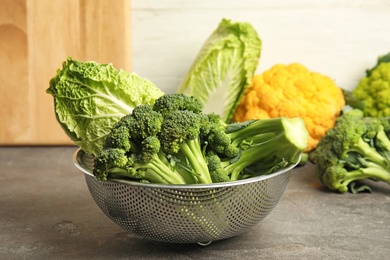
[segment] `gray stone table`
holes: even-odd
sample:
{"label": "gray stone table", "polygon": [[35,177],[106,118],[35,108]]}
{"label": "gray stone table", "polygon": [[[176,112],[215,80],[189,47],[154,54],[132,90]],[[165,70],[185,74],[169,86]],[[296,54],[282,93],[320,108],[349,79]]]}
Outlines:
{"label": "gray stone table", "polygon": [[294,169],[289,185],[281,201],[266,219],[244,234],[228,239],[212,243],[206,247],[195,244],[168,244],[141,239],[117,226],[100,211],[90,195],[83,176],[73,165],[72,156],[76,147],[0,147],[0,259],[184,259],[313,259],[390,259],[390,186],[383,183],[372,183],[374,192],[358,194],[340,194],[327,191],[316,178],[314,174],[314,166],[310,164]]}

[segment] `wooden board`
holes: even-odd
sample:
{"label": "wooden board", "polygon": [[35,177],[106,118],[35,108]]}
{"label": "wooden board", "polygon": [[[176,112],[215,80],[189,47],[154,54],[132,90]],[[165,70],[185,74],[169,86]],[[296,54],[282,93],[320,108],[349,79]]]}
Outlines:
{"label": "wooden board", "polygon": [[70,140],[63,132],[55,118],[52,97],[46,93],[50,80],[56,73],[68,56],[82,60],[93,60],[103,63],[112,63],[115,67],[130,71],[131,67],[131,43],[130,0],[35,0],[0,0],[0,101],[1,105],[0,114],[0,145],[56,145],[71,144]]}

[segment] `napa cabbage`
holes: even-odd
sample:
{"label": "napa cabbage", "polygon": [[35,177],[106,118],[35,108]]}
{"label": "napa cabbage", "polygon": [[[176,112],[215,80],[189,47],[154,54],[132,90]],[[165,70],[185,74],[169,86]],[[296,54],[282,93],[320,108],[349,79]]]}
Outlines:
{"label": "napa cabbage", "polygon": [[205,113],[209,113],[213,112],[220,115],[225,122],[229,122],[245,91],[250,85],[259,61],[262,43],[256,31],[251,24],[242,22],[233,22],[230,20],[222,19],[217,28],[209,37],[203,45],[193,63],[179,87],[177,92],[195,96],[203,103],[203,109]]}
{"label": "napa cabbage", "polygon": [[45,91],[53,96],[54,100],[54,108],[56,117],[64,131],[76,145],[83,149],[87,154],[96,155],[100,152],[107,136],[113,125],[117,122],[124,116],[131,113],[136,106],[143,104],[153,104],[155,100],[164,93],[151,82],[133,73],[129,73],[123,70],[118,70],[111,64],[101,64],[94,61],[83,62],[69,58],[62,63],[62,69],[58,69],[56,74],[50,81],[50,87]]}

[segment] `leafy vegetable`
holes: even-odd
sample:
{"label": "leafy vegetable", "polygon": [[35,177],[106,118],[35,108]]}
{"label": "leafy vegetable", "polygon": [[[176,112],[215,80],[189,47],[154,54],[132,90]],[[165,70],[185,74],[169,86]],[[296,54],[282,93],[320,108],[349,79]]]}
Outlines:
{"label": "leafy vegetable", "polygon": [[117,122],[124,116],[132,112],[137,105],[144,104],[153,104],[156,98],[164,94],[153,83],[140,77],[133,73],[128,73],[122,70],[117,70],[110,64],[100,64],[92,61],[88,62],[83,62],[68,58],[62,65],[62,69],[58,70],[56,76],[50,80],[50,86],[46,91],[53,96],[56,117],[66,134],[80,147],[87,153],[92,155],[96,155],[100,152],[105,139],[113,125]]}
{"label": "leafy vegetable", "polygon": [[157,99],[153,105],[140,105],[114,125],[107,138],[102,150],[95,158],[94,175],[99,179],[103,180],[115,178],[120,179],[135,180],[143,182],[173,184],[205,184],[242,179],[265,174],[269,174],[284,167],[290,163],[298,163],[300,155],[307,145],[308,134],[302,119],[278,118],[226,124],[219,115],[212,113],[207,114],[202,112],[202,105],[200,101],[192,96],[177,93],[175,94],[165,94]]}
{"label": "leafy vegetable", "polygon": [[203,103],[203,111],[206,113],[215,113],[220,115],[223,121],[228,122],[232,119],[233,113],[239,102],[244,92],[249,86],[255,71],[257,67],[261,51],[261,41],[255,29],[248,23],[238,22],[234,23],[229,20],[223,19],[216,30],[212,33],[202,47],[190,69],[184,79],[178,90],[179,93],[195,96]]}
{"label": "leafy vegetable", "polygon": [[336,118],[340,115],[340,111],[345,103],[342,89],[336,85],[332,79],[322,74],[310,71],[304,66],[298,63],[292,63],[287,65],[283,64],[277,64],[273,66],[268,70],[254,77],[251,85],[245,93],[240,104],[237,108],[234,115],[234,121],[240,122],[252,119],[258,119],[280,117],[287,117],[289,118],[300,117],[304,120],[310,136],[308,146],[305,151],[308,152],[314,149],[325,132],[334,126]]}
{"label": "leafy vegetable", "polygon": [[316,173],[318,177],[329,189],[340,192],[346,192],[349,190],[353,192],[358,192],[365,189],[355,188],[356,181],[366,179],[372,179],[378,181],[382,181],[390,184],[390,142],[388,135],[390,132],[389,126],[390,118],[383,118],[363,117],[363,112],[357,109],[353,109],[345,113],[337,119],[335,127],[327,132],[318,145],[314,153],[313,157],[316,164]]}

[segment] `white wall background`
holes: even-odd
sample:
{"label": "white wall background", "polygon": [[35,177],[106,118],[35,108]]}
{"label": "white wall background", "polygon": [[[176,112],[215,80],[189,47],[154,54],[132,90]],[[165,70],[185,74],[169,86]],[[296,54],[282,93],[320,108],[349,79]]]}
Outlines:
{"label": "white wall background", "polygon": [[134,72],[154,82],[158,87],[167,92],[175,92],[203,43],[223,18],[251,23],[257,31],[263,42],[263,46],[259,66],[256,73],[260,73],[277,63],[298,62],[313,70],[332,77],[341,88],[353,89],[367,68],[375,64],[377,56],[390,51],[390,0],[274,0],[270,1],[260,0],[132,0],[132,66]]}

